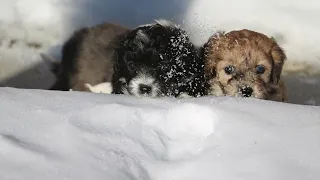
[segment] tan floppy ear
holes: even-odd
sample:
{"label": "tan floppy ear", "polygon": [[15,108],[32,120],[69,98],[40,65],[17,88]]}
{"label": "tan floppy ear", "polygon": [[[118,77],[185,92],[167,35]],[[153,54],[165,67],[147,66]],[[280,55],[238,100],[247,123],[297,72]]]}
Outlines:
{"label": "tan floppy ear", "polygon": [[208,55],[205,51],[204,56],[204,75],[206,80],[209,80],[215,78],[217,76],[216,69],[216,63],[212,56],[209,53]]}
{"label": "tan floppy ear", "polygon": [[216,67],[216,63],[215,60],[211,59],[209,61],[208,59],[206,63],[205,64],[205,69],[204,67],[205,73],[205,78],[208,80],[212,79],[217,77]]}
{"label": "tan floppy ear", "polygon": [[208,80],[209,80],[216,77],[216,63],[210,51],[212,47],[210,47],[210,39],[207,43],[202,46],[201,51],[202,56],[203,54],[204,65],[204,69],[205,79]]}
{"label": "tan floppy ear", "polygon": [[270,53],[273,59],[273,65],[271,77],[271,81],[275,84],[277,84],[279,82],[280,78],[284,63],[286,59],[286,56],[284,50],[276,43],[274,39],[271,39],[274,41],[274,45]]}
{"label": "tan floppy ear", "polygon": [[224,37],[226,33],[226,32],[222,30],[217,30],[202,47],[202,51],[204,63],[205,77],[208,80],[215,78],[217,76],[216,67],[218,60],[216,56],[218,55],[217,52],[214,52],[216,44],[216,41],[220,41],[222,37]]}

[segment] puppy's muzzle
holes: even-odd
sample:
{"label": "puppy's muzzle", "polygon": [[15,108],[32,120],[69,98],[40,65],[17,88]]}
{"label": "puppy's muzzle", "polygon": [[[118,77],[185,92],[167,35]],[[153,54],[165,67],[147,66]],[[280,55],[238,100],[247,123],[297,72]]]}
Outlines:
{"label": "puppy's muzzle", "polygon": [[247,86],[243,86],[239,87],[238,91],[239,93],[242,97],[251,97],[253,93],[253,89],[251,87]]}
{"label": "puppy's muzzle", "polygon": [[146,95],[151,94],[152,90],[152,87],[148,85],[142,84],[140,84],[139,87],[139,93],[141,94],[145,94]]}

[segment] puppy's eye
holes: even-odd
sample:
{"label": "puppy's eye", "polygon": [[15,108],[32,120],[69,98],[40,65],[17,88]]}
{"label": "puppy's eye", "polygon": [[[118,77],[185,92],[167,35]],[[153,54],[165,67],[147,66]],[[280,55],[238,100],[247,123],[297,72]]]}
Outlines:
{"label": "puppy's eye", "polygon": [[259,74],[263,74],[265,71],[265,67],[263,65],[260,65],[256,66],[256,73]]}
{"label": "puppy's eye", "polygon": [[136,71],[136,67],[135,63],[131,62],[128,62],[127,66],[129,71]]}
{"label": "puppy's eye", "polygon": [[226,74],[230,75],[231,74],[235,72],[235,67],[231,65],[227,66],[224,68]]}

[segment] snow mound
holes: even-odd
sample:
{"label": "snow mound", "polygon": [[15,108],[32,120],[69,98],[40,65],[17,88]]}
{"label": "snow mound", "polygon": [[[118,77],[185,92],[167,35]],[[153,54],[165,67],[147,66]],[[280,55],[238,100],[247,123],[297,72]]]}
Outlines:
{"label": "snow mound", "polygon": [[228,180],[241,178],[249,180],[264,179],[318,179],[320,175],[319,171],[320,129],[320,107],[296,105],[252,99],[242,99],[222,97],[215,98],[210,97],[183,99],[160,98],[156,99],[146,98],[138,98],[130,96],[80,92],[62,92],[0,88],[0,179],[13,179],[18,180],[31,179],[38,180],[75,179],[79,180],[94,179],[117,179],[130,180],[135,179],[150,180],[173,179],[182,180],[197,179],[202,180],[215,178]]}
{"label": "snow mound", "polygon": [[217,121],[218,119],[217,114],[214,114],[211,109],[205,106],[196,105],[191,103],[186,104],[182,104],[177,107],[171,108],[167,114],[165,125],[163,129],[170,138],[171,139],[177,139],[177,140],[185,138],[189,139],[193,137],[203,138],[207,137],[214,132],[214,122],[211,120]]}
{"label": "snow mound", "polygon": [[204,142],[208,136],[214,133],[215,122],[217,122],[219,118],[217,114],[213,112],[210,108],[190,103],[186,103],[173,108],[169,109],[166,115],[161,122],[156,124],[155,128],[159,128],[160,132],[165,136],[164,143],[167,149],[167,159],[182,159],[190,156],[198,154],[204,147]]}

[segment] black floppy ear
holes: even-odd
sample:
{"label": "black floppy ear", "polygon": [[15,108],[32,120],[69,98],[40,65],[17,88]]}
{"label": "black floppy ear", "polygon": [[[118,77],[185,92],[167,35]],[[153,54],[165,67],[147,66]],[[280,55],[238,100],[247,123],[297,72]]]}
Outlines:
{"label": "black floppy ear", "polygon": [[163,58],[162,54],[161,56],[159,52],[155,50],[151,50],[151,56],[150,56],[152,59],[152,63],[156,65],[157,64],[161,62],[162,60],[163,62]]}
{"label": "black floppy ear", "polygon": [[132,44],[134,48],[132,49],[136,50],[141,51],[150,43],[150,37],[142,30],[137,30],[137,32],[136,33]]}
{"label": "black floppy ear", "polygon": [[118,72],[120,67],[119,62],[120,62],[119,59],[119,52],[116,50],[115,50],[112,57],[113,63],[113,68],[115,72]]}
{"label": "black floppy ear", "polygon": [[122,67],[124,67],[130,71],[133,72],[137,70],[137,61],[136,63],[135,58],[136,52],[126,51],[123,56],[123,62]]}
{"label": "black floppy ear", "polygon": [[281,75],[281,74],[285,60],[286,60],[286,56],[284,50],[277,44],[275,40],[272,41],[274,41],[274,45],[270,52],[270,54],[273,60],[273,64],[271,77],[271,81],[275,84],[277,84],[279,82]]}

